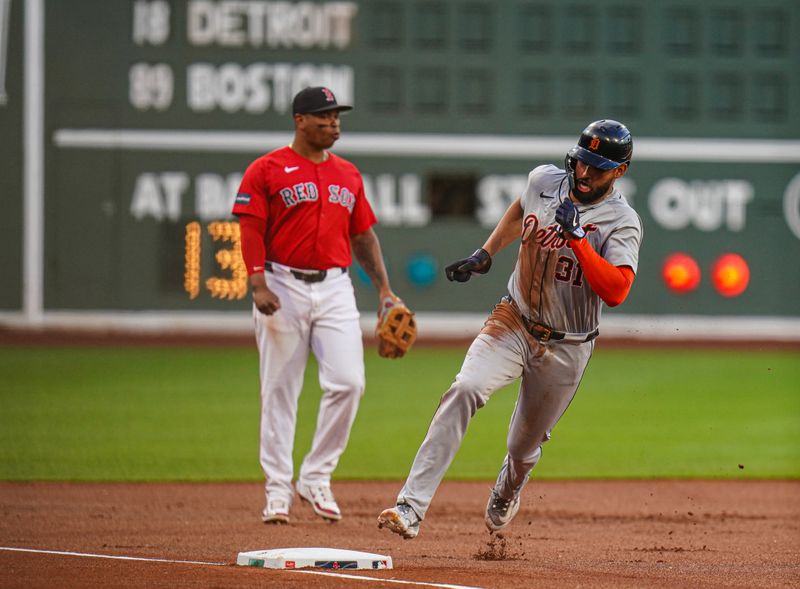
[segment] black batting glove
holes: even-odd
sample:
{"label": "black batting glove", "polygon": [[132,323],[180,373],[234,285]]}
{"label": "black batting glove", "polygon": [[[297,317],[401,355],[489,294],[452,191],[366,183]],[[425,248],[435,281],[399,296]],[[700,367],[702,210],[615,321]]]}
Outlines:
{"label": "black batting glove", "polygon": [[471,277],[472,273],[485,274],[489,271],[492,261],[490,254],[482,248],[477,250],[468,258],[456,261],[445,268],[446,277],[450,281],[467,282]]}
{"label": "black batting glove", "polygon": [[565,232],[575,239],[582,239],[585,235],[585,231],[580,223],[579,212],[571,200],[567,197],[559,206],[555,214],[555,220]]}

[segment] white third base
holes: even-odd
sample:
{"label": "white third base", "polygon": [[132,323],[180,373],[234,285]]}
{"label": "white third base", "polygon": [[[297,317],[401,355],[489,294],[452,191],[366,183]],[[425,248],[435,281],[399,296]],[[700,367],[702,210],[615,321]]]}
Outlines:
{"label": "white third base", "polygon": [[313,567],[329,569],[393,569],[391,556],[350,550],[319,547],[305,547],[303,548],[282,548],[242,552],[238,554],[237,565],[255,567],[279,569],[297,569],[307,567]]}

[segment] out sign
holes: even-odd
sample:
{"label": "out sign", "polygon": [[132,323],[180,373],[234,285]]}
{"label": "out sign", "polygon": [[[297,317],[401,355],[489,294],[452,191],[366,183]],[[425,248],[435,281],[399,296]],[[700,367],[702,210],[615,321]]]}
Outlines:
{"label": "out sign", "polygon": [[736,232],[744,230],[746,220],[746,206],[754,198],[754,190],[752,184],[743,180],[714,180],[708,181],[696,180],[687,182],[677,178],[666,178],[659,181],[653,186],[648,199],[650,212],[655,221],[666,229],[675,230],[685,229],[691,225],[702,231],[713,231],[723,228]]}

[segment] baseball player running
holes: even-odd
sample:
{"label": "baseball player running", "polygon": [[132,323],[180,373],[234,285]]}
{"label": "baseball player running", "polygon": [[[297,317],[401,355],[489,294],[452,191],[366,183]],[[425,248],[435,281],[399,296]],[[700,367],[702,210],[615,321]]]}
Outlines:
{"label": "baseball player running", "polygon": [[294,138],[293,143],[256,159],[246,170],[232,211],[240,220],[242,255],[247,267],[252,293],[256,340],[260,358],[261,407],[260,460],[266,479],[266,506],[261,517],[265,523],[287,523],[294,495],[292,457],[297,407],[310,348],[319,363],[319,382],[323,392],[312,447],[304,458],[296,485],[298,496],[310,503],[317,515],[331,522],[343,516],[330,488],[330,478],[347,443],[365,385],[362,337],[353,287],[347,270],[354,254],[377,289],[383,308],[399,300],[391,290],[377,237],[372,228],[377,220],[366,198],[361,175],[353,164],[327,151],[341,135],[339,113],[352,107],[339,104],[329,88],[314,87],[302,90],[293,98]]}
{"label": "baseball player running", "polygon": [[473,274],[484,274],[490,270],[493,255],[520,238],[517,263],[508,283],[509,294],[498,303],[470,347],[461,368],[449,390],[443,395],[394,507],[384,510],[378,518],[378,527],[385,527],[407,539],[416,537],[433,496],[462,441],[471,418],[497,390],[521,377],[517,402],[509,426],[506,455],[485,509],[485,524],[491,532],[501,530],[511,522],[520,507],[520,493],[541,456],[542,445],[573,399],[595,345],[602,303],[615,307],[624,301],[634,280],[642,234],[641,220],[613,184],[626,173],[632,156],[632,136],[624,125],[611,119],[592,122],[581,134],[576,146],[568,151],[564,171],[552,165],[539,166],[530,173],[526,190],[507,210],[481,249],[445,268],[448,281],[467,282]]}

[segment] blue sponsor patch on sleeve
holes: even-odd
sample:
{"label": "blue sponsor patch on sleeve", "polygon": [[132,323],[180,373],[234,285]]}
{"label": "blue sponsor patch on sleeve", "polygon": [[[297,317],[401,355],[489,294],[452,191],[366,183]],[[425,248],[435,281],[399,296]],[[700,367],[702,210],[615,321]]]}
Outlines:
{"label": "blue sponsor patch on sleeve", "polygon": [[239,193],[236,195],[235,202],[236,204],[249,205],[251,200],[251,195],[246,193]]}

